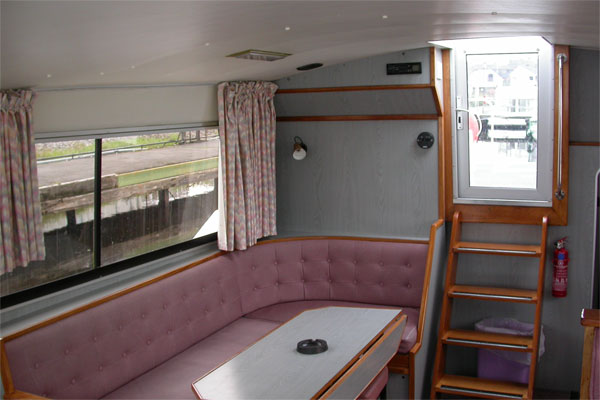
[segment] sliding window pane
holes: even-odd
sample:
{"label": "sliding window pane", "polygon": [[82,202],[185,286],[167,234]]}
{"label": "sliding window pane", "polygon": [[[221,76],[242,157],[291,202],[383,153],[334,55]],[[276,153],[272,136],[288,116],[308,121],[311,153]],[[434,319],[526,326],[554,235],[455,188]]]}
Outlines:
{"label": "sliding window pane", "polygon": [[218,160],[219,142],[217,129],[212,128],[191,131],[108,138],[102,139],[101,250],[101,265],[106,265],[216,232],[218,220],[217,201]]}
{"label": "sliding window pane", "polygon": [[46,258],[42,261],[35,261],[24,267],[18,267],[10,273],[6,273],[0,277],[1,291],[3,296],[47,283],[89,270],[93,267],[93,233],[94,147],[94,140],[76,140],[36,144],[39,188],[42,212]]}

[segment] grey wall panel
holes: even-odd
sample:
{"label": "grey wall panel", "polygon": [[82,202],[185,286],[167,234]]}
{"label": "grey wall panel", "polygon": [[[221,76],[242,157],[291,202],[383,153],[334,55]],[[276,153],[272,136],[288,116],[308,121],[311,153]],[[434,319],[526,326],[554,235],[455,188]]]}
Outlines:
{"label": "grey wall panel", "polygon": [[570,140],[575,141],[600,141],[599,115],[598,112],[600,109],[599,98],[600,86],[599,81],[600,71],[599,64],[600,52],[596,50],[585,50],[573,48],[570,53]]}
{"label": "grey wall panel", "polygon": [[278,116],[303,116],[326,115],[371,115],[394,114],[437,114],[431,89],[411,89],[405,90],[352,91],[342,92],[308,93],[301,93],[279,94],[275,96],[275,105]]}
{"label": "grey wall panel", "polygon": [[[361,122],[295,122],[277,123],[277,180],[278,232],[284,232],[351,234],[381,236],[429,237],[429,226],[437,217],[437,145],[427,151],[416,146],[416,138],[421,131],[429,131],[437,138],[437,121],[365,121]],[[296,135],[301,137],[308,148],[308,157],[302,161],[296,161],[291,158],[293,139]]]}
{"label": "grey wall panel", "polygon": [[[570,146],[570,174],[569,225],[565,227],[550,227],[548,234],[545,288],[542,321],[546,338],[546,351],[538,365],[536,387],[564,391],[579,391],[583,329],[579,323],[580,310],[589,306],[591,289],[592,259],[594,246],[593,239],[593,212],[595,205],[594,183],[596,174],[600,166],[600,148],[592,147]],[[462,283],[481,283],[485,281],[492,285],[529,288],[535,287],[537,260],[531,260],[508,257],[490,257],[471,255],[460,255],[457,280]],[[533,321],[534,307],[530,305],[464,300],[456,300],[453,313],[453,327],[472,328],[474,323],[486,317],[501,316],[510,316],[523,321]],[[530,226],[463,224],[464,240],[493,241],[520,243],[534,243],[539,237],[539,227]],[[567,246],[570,258],[568,292],[567,298],[555,298],[551,296],[553,243],[564,236],[568,237]],[[459,371],[471,371],[472,365],[476,365],[475,352],[454,350],[449,355],[448,369]]]}
{"label": "grey wall panel", "polygon": [[[316,70],[301,73],[282,79],[277,82],[280,88],[296,88],[319,87],[374,85],[413,84],[429,84],[430,80],[429,73],[429,48],[423,48],[382,55],[331,66],[326,66]],[[397,75],[386,75],[386,63],[404,63],[406,62],[421,62],[423,73],[419,74]]]}

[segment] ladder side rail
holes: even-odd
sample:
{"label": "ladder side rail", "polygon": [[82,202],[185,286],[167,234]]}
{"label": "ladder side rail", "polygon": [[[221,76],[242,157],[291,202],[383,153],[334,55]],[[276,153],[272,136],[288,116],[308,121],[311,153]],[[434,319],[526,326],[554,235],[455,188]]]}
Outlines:
{"label": "ladder side rail", "polygon": [[454,250],[456,243],[460,242],[461,228],[461,215],[460,211],[456,211],[453,216],[452,228],[448,255],[442,308],[437,341],[431,392],[431,398],[437,398],[436,384],[444,373],[446,359],[445,348],[442,342],[442,338],[445,332],[449,329],[450,325],[451,316],[453,301],[448,295],[450,288],[454,285],[456,278],[456,270],[458,255]]}
{"label": "ladder side rail", "polygon": [[533,350],[532,354],[529,375],[528,396],[529,400],[533,398],[533,394],[537,362],[539,351],[539,346],[541,326],[543,296],[544,296],[545,271],[546,261],[546,248],[548,224],[548,216],[542,217],[541,236],[541,241],[540,248],[541,252],[539,260],[539,264],[537,288],[538,301],[536,305],[534,324],[533,343]]}

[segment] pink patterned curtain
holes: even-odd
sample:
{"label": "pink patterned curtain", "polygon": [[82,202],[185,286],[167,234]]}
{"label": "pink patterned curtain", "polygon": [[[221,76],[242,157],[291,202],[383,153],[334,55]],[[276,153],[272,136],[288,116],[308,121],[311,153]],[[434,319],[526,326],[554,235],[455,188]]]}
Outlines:
{"label": "pink patterned curtain", "polygon": [[273,100],[278,85],[267,82],[230,82],[220,84],[218,90],[219,129],[221,144],[219,199],[220,220],[218,236],[219,248],[228,251],[245,249],[255,244],[259,238],[276,234],[276,193],[275,170],[275,111]]}
{"label": "pink patterned curtain", "polygon": [[30,261],[45,259],[45,252],[39,196],[36,159],[32,123],[32,104],[35,96],[32,91],[25,90],[15,91],[0,91],[1,98],[0,121],[0,211],[1,215],[0,228],[0,275],[11,271],[18,266],[27,266]]}

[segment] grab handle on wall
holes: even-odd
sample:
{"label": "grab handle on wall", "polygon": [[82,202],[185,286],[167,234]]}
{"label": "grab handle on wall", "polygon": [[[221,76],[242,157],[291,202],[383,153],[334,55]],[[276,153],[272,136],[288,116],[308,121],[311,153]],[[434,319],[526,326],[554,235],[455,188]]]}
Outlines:
{"label": "grab handle on wall", "polygon": [[557,54],[558,66],[558,111],[558,146],[557,169],[557,189],[554,196],[559,200],[564,199],[565,193],[562,189],[562,156],[563,134],[563,66],[567,61],[567,56],[563,53]]}

